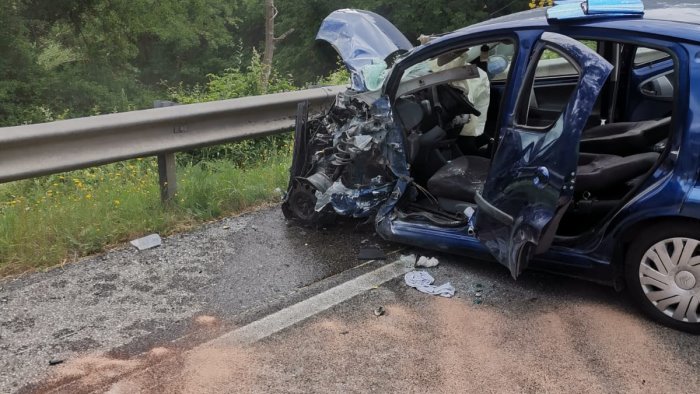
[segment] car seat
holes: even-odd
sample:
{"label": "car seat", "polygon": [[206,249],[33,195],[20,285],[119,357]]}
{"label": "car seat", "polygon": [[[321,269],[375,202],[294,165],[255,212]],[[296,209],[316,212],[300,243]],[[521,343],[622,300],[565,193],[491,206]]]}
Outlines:
{"label": "car seat", "polygon": [[[576,179],[576,191],[581,193],[586,192],[595,193],[629,181],[647,172],[659,158],[659,153],[649,152],[624,157],[612,155],[584,153],[580,153]],[[439,199],[446,199],[474,203],[475,194],[482,189],[487,177],[490,164],[490,160],[479,156],[462,156],[448,162],[428,179],[427,188],[430,193]]]}
{"label": "car seat", "polygon": [[651,151],[654,145],[668,136],[670,129],[671,117],[667,117],[659,120],[652,120],[636,122],[621,122],[597,126],[584,131],[580,143],[580,148],[581,152],[585,152],[625,156],[633,154]]}

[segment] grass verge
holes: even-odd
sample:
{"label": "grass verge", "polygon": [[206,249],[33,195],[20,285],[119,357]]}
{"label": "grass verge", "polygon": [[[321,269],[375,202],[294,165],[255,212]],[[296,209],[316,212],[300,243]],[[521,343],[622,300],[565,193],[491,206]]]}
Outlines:
{"label": "grass verge", "polygon": [[74,260],[79,257],[100,252],[111,246],[151,232],[167,234],[188,228],[195,224],[244,210],[267,202],[280,201],[280,191],[286,188],[291,155],[288,149],[267,156],[264,160],[245,168],[241,168],[227,160],[210,160],[178,166],[178,192],[174,201],[165,206],[161,203],[157,182],[157,165],[155,159],[140,159],[83,170],[0,185],[0,277],[48,267]]}

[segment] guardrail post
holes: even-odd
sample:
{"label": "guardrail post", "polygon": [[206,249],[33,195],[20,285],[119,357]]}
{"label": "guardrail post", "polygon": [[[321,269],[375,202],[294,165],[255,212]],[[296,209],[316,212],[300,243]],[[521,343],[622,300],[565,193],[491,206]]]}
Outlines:
{"label": "guardrail post", "polygon": [[158,164],[159,183],[161,194],[161,198],[163,202],[167,202],[174,198],[177,190],[176,175],[176,160],[174,151],[169,153],[160,154],[157,156]]}
{"label": "guardrail post", "polygon": [[[159,183],[161,195],[161,200],[165,203],[173,199],[177,191],[176,174],[176,160],[174,151],[168,153],[164,153],[157,156],[158,165]],[[165,100],[156,100],[154,103],[154,108],[168,107],[178,105],[174,102]]]}

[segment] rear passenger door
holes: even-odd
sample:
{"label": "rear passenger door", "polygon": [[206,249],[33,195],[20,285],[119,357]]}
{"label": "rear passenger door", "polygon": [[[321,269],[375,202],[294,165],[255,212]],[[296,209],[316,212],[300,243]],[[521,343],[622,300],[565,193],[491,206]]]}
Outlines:
{"label": "rear passenger door", "polygon": [[[527,265],[531,257],[548,249],[553,238],[560,219],[572,200],[578,157],[578,147],[581,134],[602,88],[612,69],[612,65],[590,48],[575,40],[559,34],[545,32],[535,46],[522,85],[513,87],[520,90],[514,108],[508,108],[509,118],[500,134],[501,138],[482,193],[476,195],[477,209],[474,224],[479,239],[500,262],[509,268],[513,277],[517,277]],[[575,72],[575,84],[568,97],[562,97],[558,108],[547,119],[532,115],[532,103],[537,72],[544,62],[552,58],[562,58]]]}

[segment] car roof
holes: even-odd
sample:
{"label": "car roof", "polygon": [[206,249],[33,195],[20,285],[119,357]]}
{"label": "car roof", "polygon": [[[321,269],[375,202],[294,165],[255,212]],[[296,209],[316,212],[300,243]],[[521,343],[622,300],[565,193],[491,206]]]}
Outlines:
{"label": "car roof", "polygon": [[662,35],[670,36],[696,42],[700,42],[700,2],[644,0],[645,12],[643,17],[620,17],[587,19],[575,21],[559,22],[550,23],[546,17],[547,8],[538,8],[496,18],[466,27],[444,36],[445,39],[463,35],[496,30],[509,30],[527,28],[546,28],[555,24],[559,26],[582,26],[604,28],[612,28],[643,33],[653,32]]}

